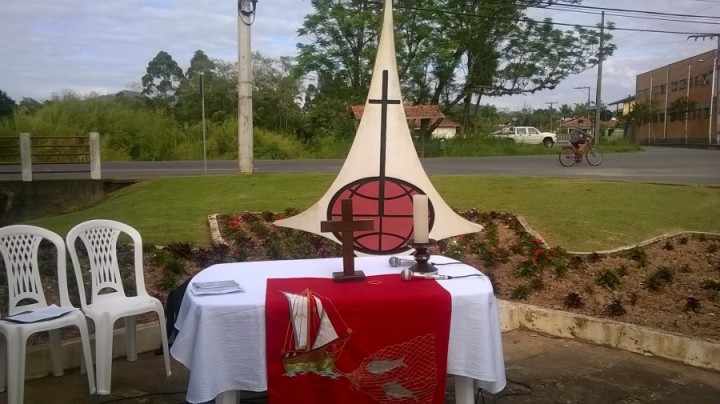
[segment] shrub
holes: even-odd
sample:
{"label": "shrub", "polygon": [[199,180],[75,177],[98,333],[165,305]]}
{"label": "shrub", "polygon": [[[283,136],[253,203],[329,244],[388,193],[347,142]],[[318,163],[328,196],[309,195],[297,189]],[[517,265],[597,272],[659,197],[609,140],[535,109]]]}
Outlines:
{"label": "shrub", "polygon": [[615,317],[625,315],[626,311],[620,298],[614,298],[606,307],[606,313],[610,316]]}
{"label": "shrub", "polygon": [[666,286],[672,283],[676,271],[668,267],[662,267],[659,268],[650,275],[646,279],[644,284],[647,289],[654,291],[658,291],[662,289]]}
{"label": "shrub", "polygon": [[720,291],[720,281],[712,279],[706,279],[701,282],[701,286],[703,289]]}
{"label": "shrub", "polygon": [[685,309],[687,312],[691,311],[696,313],[700,313],[701,305],[700,300],[696,298],[691,296],[686,298]]}
{"label": "shrub", "polygon": [[193,256],[192,246],[190,243],[182,242],[174,242],[165,247],[165,249],[168,250],[173,257],[186,260],[191,260]]}
{"label": "shrub", "polygon": [[647,257],[646,253],[643,248],[639,247],[635,247],[630,250],[629,255],[630,258],[638,263],[640,267],[644,267],[647,263]]}
{"label": "shrub", "polygon": [[564,306],[568,308],[580,308],[584,306],[584,302],[583,302],[581,294],[580,294],[576,292],[571,292],[565,297],[564,302]]}
{"label": "shrub", "polygon": [[616,270],[606,270],[598,275],[597,281],[598,285],[606,287],[612,290],[616,289],[620,285],[621,281],[621,277]]}
{"label": "shrub", "polygon": [[520,285],[515,288],[511,293],[511,298],[519,300],[526,300],[529,296],[531,292],[531,288],[527,285]]}

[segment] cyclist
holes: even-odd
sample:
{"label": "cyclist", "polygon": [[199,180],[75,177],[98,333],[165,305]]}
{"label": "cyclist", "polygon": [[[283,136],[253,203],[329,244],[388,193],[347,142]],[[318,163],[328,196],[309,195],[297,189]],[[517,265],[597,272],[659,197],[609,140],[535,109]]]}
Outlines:
{"label": "cyclist", "polygon": [[586,136],[584,131],[578,123],[574,128],[571,129],[570,134],[569,140],[574,149],[577,163],[581,161],[580,148],[580,144],[586,143]]}

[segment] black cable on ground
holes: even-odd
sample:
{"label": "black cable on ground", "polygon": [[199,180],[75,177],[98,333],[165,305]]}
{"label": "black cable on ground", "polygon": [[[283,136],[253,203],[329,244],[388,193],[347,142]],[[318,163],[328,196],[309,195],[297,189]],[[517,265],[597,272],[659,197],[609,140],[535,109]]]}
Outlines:
{"label": "black cable on ground", "polygon": [[[530,385],[517,381],[507,378],[507,382],[512,383],[519,385],[523,387],[528,390],[522,392],[514,393],[510,393],[500,394],[494,397],[495,398],[494,402],[497,403],[501,399],[505,397],[518,396],[522,396],[531,394],[533,389]],[[486,404],[484,394],[482,389],[478,389],[475,399],[475,404],[479,404],[478,399],[481,399],[483,404]]]}

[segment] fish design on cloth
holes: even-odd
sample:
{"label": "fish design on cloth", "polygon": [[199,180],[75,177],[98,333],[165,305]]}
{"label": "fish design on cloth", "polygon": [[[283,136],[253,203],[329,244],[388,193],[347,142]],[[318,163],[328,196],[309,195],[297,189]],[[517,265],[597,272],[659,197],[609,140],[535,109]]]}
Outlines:
{"label": "fish design on cloth", "polygon": [[342,199],[352,199],[355,220],[374,220],[374,230],[354,232],[354,252],[359,255],[387,255],[407,252],[411,249],[408,244],[413,234],[413,213],[412,196],[418,194],[427,195],[429,200],[429,238],[438,240],[462,234],[482,231],[482,227],[463,218],[450,208],[435,189],[424,170],[415,149],[404,111],[396,58],[393,23],[392,0],[386,0],[379,44],[368,96],[352,147],[336,179],[320,200],[300,214],[273,222],[279,226],[303,230],[323,236],[339,243],[341,238],[339,234],[321,232],[321,222],[340,219]]}
{"label": "fish design on cloth", "polygon": [[273,403],[336,402],[404,404],[417,403],[444,403],[451,308],[450,294],[436,282],[405,282],[395,275],[368,276],[368,282],[339,283],[323,278],[269,279],[267,283],[266,304],[266,342],[269,401]]}

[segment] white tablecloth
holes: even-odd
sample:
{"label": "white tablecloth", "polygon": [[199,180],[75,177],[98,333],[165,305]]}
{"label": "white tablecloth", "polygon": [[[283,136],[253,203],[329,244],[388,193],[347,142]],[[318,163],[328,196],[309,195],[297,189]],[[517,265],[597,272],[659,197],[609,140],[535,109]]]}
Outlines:
{"label": "white tablecloth", "polygon": [[[223,392],[232,390],[267,391],[265,340],[265,302],[266,282],[268,278],[316,277],[329,279],[334,271],[342,271],[342,258],[325,259],[249,262],[214,265],[198,273],[190,283],[233,279],[244,289],[243,293],[203,296],[194,295],[189,288],[184,298],[176,325],[179,331],[171,349],[172,356],[191,370],[186,400],[192,403],[210,401]],[[478,386],[492,393],[502,390],[506,382],[498,308],[488,277],[472,277],[436,281],[452,295],[452,306],[447,367],[447,373],[475,379]],[[368,276],[398,273],[405,267],[390,267],[387,257],[358,257],[355,262],[356,270],[361,270]],[[454,276],[478,274],[477,270],[464,264],[438,266],[440,274]],[[436,263],[458,262],[442,256],[432,256],[430,261]],[[412,280],[409,282],[431,282],[434,280]]]}

